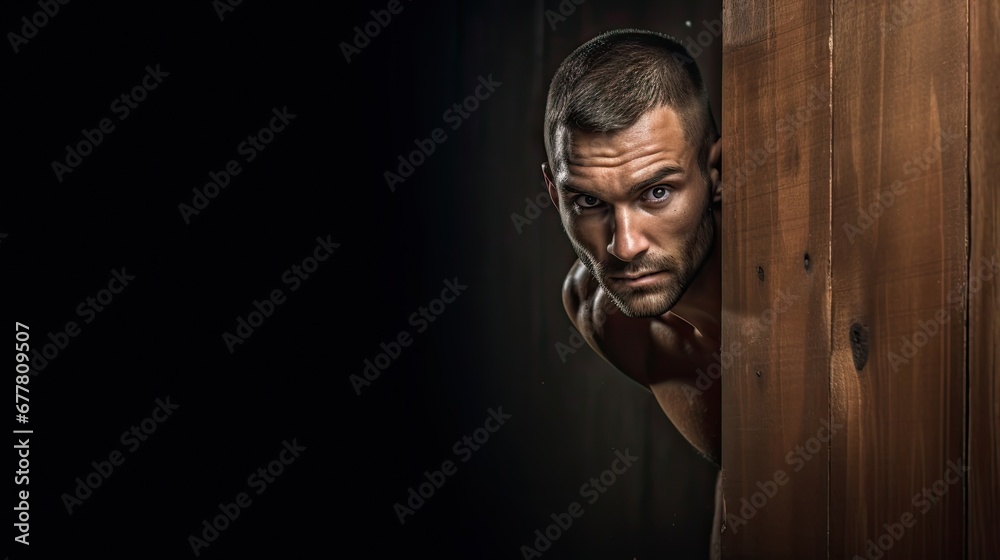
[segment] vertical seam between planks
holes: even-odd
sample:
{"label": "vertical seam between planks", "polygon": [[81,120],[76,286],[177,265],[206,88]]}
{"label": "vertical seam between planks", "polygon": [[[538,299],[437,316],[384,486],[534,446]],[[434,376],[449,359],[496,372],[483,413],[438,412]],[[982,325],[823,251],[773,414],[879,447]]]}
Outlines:
{"label": "vertical seam between planks", "polygon": [[[973,213],[973,189],[971,173],[972,127],[971,112],[972,92],[971,81],[972,59],[971,55],[972,13],[976,0],[967,0],[966,5],[966,99],[966,136],[965,169],[966,205],[966,286],[970,286],[972,273]],[[964,396],[963,401],[964,431],[963,454],[966,460],[965,464],[971,466],[970,428],[972,407],[970,400],[971,368],[970,319],[973,313],[971,295],[967,289],[967,301],[963,344],[965,361],[963,370],[964,378]],[[965,476],[963,482],[963,518],[962,558],[970,558],[969,542],[971,535],[969,520],[971,507],[970,480],[975,474],[974,470],[971,476]]]}
{"label": "vertical seam between planks", "polygon": [[[833,306],[833,222],[833,205],[834,143],[833,139],[834,129],[834,99],[835,95],[833,79],[834,71],[834,34],[835,0],[829,0],[829,47],[829,111],[828,134],[829,149],[828,162],[828,255],[825,304],[828,310],[829,328],[828,348],[833,349],[834,345],[833,333],[835,321]],[[826,558],[830,560],[831,548],[831,524],[832,466],[833,451],[831,443],[828,447],[826,486],[827,486],[826,517],[827,532],[826,537]],[[833,373],[834,361],[831,356],[828,365],[828,389],[827,408],[828,422],[833,423]]]}

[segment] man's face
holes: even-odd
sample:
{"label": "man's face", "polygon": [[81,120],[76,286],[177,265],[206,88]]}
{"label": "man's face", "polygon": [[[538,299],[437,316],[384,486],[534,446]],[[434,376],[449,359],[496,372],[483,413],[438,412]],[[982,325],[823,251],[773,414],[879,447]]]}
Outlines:
{"label": "man's face", "polygon": [[698,163],[698,147],[686,140],[682,121],[672,108],[661,107],[647,112],[633,126],[613,133],[589,133],[578,130],[566,130],[556,136],[555,153],[569,156],[556,162],[552,177],[547,177],[550,195],[559,208],[563,226],[579,258],[627,317],[652,317],[664,314],[676,304],[712,250],[715,233],[715,223],[712,211],[712,194]]}

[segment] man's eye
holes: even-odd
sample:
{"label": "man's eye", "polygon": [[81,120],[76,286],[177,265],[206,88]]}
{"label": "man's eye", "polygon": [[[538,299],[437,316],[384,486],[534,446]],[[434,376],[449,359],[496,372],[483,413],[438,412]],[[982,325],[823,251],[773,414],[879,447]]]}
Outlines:
{"label": "man's eye", "polygon": [[581,195],[575,198],[574,203],[582,208],[593,208],[599,205],[601,201],[597,198],[593,196],[587,195]]}
{"label": "man's eye", "polygon": [[646,195],[646,200],[653,201],[661,201],[666,199],[670,195],[670,190],[666,187],[659,186],[661,187],[654,187],[647,191]]}

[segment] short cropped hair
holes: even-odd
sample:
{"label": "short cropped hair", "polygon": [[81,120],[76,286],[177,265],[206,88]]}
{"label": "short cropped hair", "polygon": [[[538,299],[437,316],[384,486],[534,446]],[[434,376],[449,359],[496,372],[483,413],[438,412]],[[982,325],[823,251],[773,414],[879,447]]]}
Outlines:
{"label": "short cropped hair", "polygon": [[612,132],[630,127],[646,112],[666,105],[678,113],[684,128],[686,140],[698,146],[698,164],[707,180],[707,162],[709,147],[719,137],[708,94],[697,65],[683,44],[667,34],[639,29],[627,28],[607,31],[591,39],[573,51],[559,66],[550,84],[544,120],[544,141],[550,167],[555,173],[557,160],[567,154],[556,154],[556,137],[561,127],[574,128],[588,132]]}

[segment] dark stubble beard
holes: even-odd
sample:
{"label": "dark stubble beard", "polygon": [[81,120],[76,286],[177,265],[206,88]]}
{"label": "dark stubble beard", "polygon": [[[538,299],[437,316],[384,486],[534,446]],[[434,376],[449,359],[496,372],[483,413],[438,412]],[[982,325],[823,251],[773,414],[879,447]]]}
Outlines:
{"label": "dark stubble beard", "polygon": [[[713,248],[715,239],[715,225],[712,204],[706,204],[706,209],[696,232],[684,241],[680,256],[646,253],[639,259],[626,263],[612,257],[610,263],[598,263],[571,238],[572,245],[579,258],[622,313],[628,317],[654,317],[662,315],[674,307],[702,268]],[[670,273],[667,286],[627,288],[614,288],[605,281],[606,277],[656,272],[665,271]]]}

